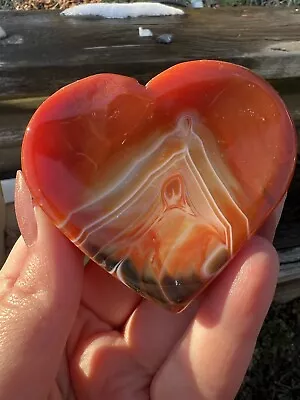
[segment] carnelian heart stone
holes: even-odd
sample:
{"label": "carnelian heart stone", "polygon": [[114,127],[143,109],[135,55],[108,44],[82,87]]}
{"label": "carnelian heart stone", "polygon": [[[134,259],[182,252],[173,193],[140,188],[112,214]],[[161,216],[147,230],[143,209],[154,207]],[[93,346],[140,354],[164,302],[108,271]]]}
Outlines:
{"label": "carnelian heart stone", "polygon": [[262,79],[243,67],[219,61],[194,61],[177,65],[156,76],[144,87],[132,78],[111,74],[94,75],[64,87],[44,102],[35,113],[27,128],[22,147],[22,169],[32,196],[59,229],[87,255],[106,270],[143,296],[177,312],[185,308],[228,263],[245,242],[255,233],[284,195],[292,177],[296,155],[296,137],[293,124],[284,104],[272,87]]}

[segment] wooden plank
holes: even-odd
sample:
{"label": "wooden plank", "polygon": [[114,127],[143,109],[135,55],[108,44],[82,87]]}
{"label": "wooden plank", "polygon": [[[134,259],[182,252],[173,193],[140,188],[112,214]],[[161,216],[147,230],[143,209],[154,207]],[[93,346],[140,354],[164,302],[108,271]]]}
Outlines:
{"label": "wooden plank", "polygon": [[[144,83],[162,70],[179,62],[195,59],[213,58],[234,62],[250,68],[269,80],[285,101],[296,124],[300,126],[300,32],[299,27],[300,13],[291,9],[280,10],[263,8],[242,9],[190,10],[185,17],[147,18],[120,21],[76,19],[65,19],[56,13],[0,12],[0,24],[10,36],[0,42],[0,179],[14,176],[20,165],[20,148],[24,130],[31,116],[44,98],[66,84],[91,74],[102,72],[112,72],[132,76]],[[298,165],[289,193],[283,215],[275,239],[275,246],[279,252],[281,264],[280,281],[276,294],[277,301],[285,301],[300,296],[300,259],[300,208],[298,202],[300,187],[300,165]],[[5,189],[6,199],[10,200],[5,206],[5,224],[6,251],[10,250],[19,234],[12,201]],[[138,26],[148,27],[156,34],[168,32],[175,35],[174,43],[168,46],[159,45],[151,38],[138,38]],[[3,197],[0,212],[0,236],[1,232],[1,214],[3,226]]]}
{"label": "wooden plank", "polygon": [[21,145],[26,126],[29,121],[31,116],[34,112],[34,109],[28,110],[4,107],[3,108],[0,103],[0,179],[2,179],[15,176],[16,171],[20,168],[20,161]]}
{"label": "wooden plank", "polygon": [[[278,228],[277,234],[275,240],[275,246],[278,252],[281,266],[280,265],[280,270],[278,283],[275,296],[275,301],[283,303],[294,299],[295,298],[300,297],[300,237],[299,233],[300,229],[300,207],[298,210],[297,218],[294,219],[294,224],[298,233],[297,238],[297,243],[292,243],[292,245],[287,242],[283,244],[278,238],[282,233],[282,229],[283,229],[288,238],[291,226],[288,221],[289,231],[285,225],[290,218],[286,216],[290,213],[289,206],[290,206],[288,198],[283,212],[283,216]],[[1,181],[0,189],[2,188],[4,196],[6,207],[5,229],[2,221],[2,233],[4,230],[6,239],[5,244],[5,255],[8,255],[20,234],[15,214],[13,201],[15,180],[13,179]],[[0,227],[0,236],[1,234],[1,225]]]}
{"label": "wooden plank", "polygon": [[15,212],[14,203],[10,203],[6,205],[6,217],[5,224],[6,222],[5,231],[5,245],[6,255],[8,255],[16,242],[20,235],[20,233],[17,221]]}
{"label": "wooden plank", "polygon": [[5,230],[5,203],[2,190],[2,186],[0,184],[0,269],[4,262],[6,255],[5,242],[4,238]]}
{"label": "wooden plank", "polygon": [[[48,95],[68,83],[88,75],[101,72],[110,72],[133,76],[143,83],[164,69],[179,62],[196,59],[220,59],[234,62],[249,67],[266,78],[271,79],[287,78],[300,79],[299,63],[300,59],[300,13],[294,9],[277,9],[254,7],[249,9],[237,8],[229,8],[190,10],[184,16],[170,17],[154,17],[120,20],[66,18],[61,16],[56,12],[0,12],[0,24],[8,34],[8,38],[0,41],[0,80],[1,90],[0,97],[4,98],[16,96],[26,97]],[[138,33],[138,26],[148,27],[157,35],[165,32],[174,34],[174,42],[168,46],[159,44],[152,38],[139,38]],[[14,45],[13,37],[21,38]]]}
{"label": "wooden plank", "polygon": [[[0,129],[0,141],[3,136],[7,142],[9,144],[9,137],[13,133],[23,131],[29,120],[35,111],[48,96],[42,96],[44,97],[23,98],[19,98],[0,100],[0,118],[1,122]],[[281,87],[278,89],[275,82],[271,82],[285,103],[295,123],[300,125],[300,79],[299,81],[299,87],[297,87],[298,91],[295,93],[288,93]],[[286,82],[286,86],[289,86],[288,82]]]}
{"label": "wooden plank", "polygon": [[277,249],[284,251],[288,249],[296,247],[300,247],[300,205],[299,201],[300,185],[300,161],[298,160],[294,176],[289,189],[287,198],[285,204],[284,210],[275,238],[274,242]]}
{"label": "wooden plank", "polygon": [[291,248],[283,251],[279,251],[279,256],[281,265],[279,277],[279,282],[276,291],[275,297],[275,301],[281,303],[285,303],[294,299],[300,297],[300,246],[295,248]]}
{"label": "wooden plank", "polygon": [[[194,59],[213,58],[235,62],[249,67],[269,80],[285,101],[296,124],[300,126],[300,46],[300,13],[290,9],[271,9],[259,8],[243,9],[221,8],[217,10],[204,9],[188,11],[184,17],[158,17],[131,19],[115,21],[99,19],[73,19],[62,17],[56,12],[0,12],[0,24],[8,34],[8,38],[0,42],[0,179],[12,177],[20,166],[20,148],[25,127],[37,107],[47,96],[66,84],[88,75],[101,72],[113,72],[132,76],[144,83],[162,70],[178,62]],[[150,27],[155,34],[169,32],[175,35],[174,43],[168,46],[159,45],[151,38],[138,38],[138,26]],[[18,44],[13,44],[12,38],[22,38]]]}
{"label": "wooden plank", "polygon": [[14,202],[15,183],[15,179],[9,179],[0,181],[0,190],[3,194],[1,199],[0,197],[0,210],[2,206],[3,225],[1,228],[1,211],[0,214],[0,238],[2,237],[4,249],[2,251],[2,260],[0,259],[0,268],[3,263],[14,245],[20,234],[18,225],[15,213]]}
{"label": "wooden plank", "polygon": [[[20,156],[22,139],[28,122],[38,106],[44,101],[46,97],[40,97],[36,98],[1,100],[0,101],[0,179],[15,177],[16,170],[21,168],[20,161]],[[299,88],[299,93],[286,93],[287,90],[295,90],[290,88],[288,82],[285,87],[284,85],[272,82],[285,102],[300,134],[300,87],[296,89],[297,91]],[[299,138],[299,147],[300,145],[300,136]]]}

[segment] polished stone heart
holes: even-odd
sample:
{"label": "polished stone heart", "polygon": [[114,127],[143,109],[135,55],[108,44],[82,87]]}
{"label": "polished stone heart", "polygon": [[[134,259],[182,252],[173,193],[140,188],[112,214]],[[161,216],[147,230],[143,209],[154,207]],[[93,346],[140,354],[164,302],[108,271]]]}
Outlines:
{"label": "polished stone heart", "polygon": [[43,103],[30,121],[24,138],[22,150],[22,170],[33,197],[60,230],[86,254],[109,272],[145,297],[153,300],[174,311],[181,311],[224,268],[239,249],[258,229],[286,192],[293,172],[296,152],[295,130],[283,102],[269,84],[245,68],[227,63],[214,61],[196,61],[177,65],[158,75],[144,87],[132,78],[110,74],[95,75],[76,82],[60,90]]}

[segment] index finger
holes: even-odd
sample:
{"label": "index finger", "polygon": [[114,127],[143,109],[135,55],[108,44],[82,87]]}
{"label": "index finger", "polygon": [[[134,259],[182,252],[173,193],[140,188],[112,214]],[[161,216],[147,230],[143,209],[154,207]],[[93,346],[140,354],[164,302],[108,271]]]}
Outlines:
{"label": "index finger", "polygon": [[[5,393],[5,399],[23,399],[44,398],[48,396],[51,384],[53,384],[60,364],[64,348],[78,309],[81,294],[83,269],[83,258],[73,246],[49,221],[40,209],[36,209],[37,231],[37,240],[28,247],[22,239],[18,241],[0,274],[0,393]],[[19,178],[17,182],[16,207],[23,203],[19,197],[25,194],[23,190],[18,191]],[[18,216],[23,215],[22,210],[18,210]],[[20,230],[26,235],[24,227]]]}

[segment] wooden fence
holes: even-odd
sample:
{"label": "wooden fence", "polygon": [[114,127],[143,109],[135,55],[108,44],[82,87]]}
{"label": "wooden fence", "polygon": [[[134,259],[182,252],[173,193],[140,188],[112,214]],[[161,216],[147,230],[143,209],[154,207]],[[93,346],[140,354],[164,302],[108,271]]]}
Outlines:
{"label": "wooden fence", "polygon": [[[185,16],[169,17],[158,17],[117,20],[65,18],[54,12],[0,12],[0,26],[7,32],[7,38],[0,40],[0,177],[4,200],[0,193],[0,255],[9,251],[19,234],[14,214],[13,195],[15,173],[20,166],[20,148],[25,127],[35,110],[47,96],[66,84],[91,74],[109,72],[131,76],[144,83],[161,71],[179,62],[198,59],[218,59],[233,62],[247,67],[269,80],[285,101],[300,132],[300,12],[297,8],[277,9],[259,7],[237,8],[186,10]],[[299,162],[288,196],[282,219],[275,240],[275,244],[280,256],[281,264],[280,278],[276,297],[278,301],[286,301],[300,295],[300,166]],[[170,33],[174,35],[173,43],[166,45],[156,43],[155,37],[139,38],[138,26],[151,29],[155,35]]]}

